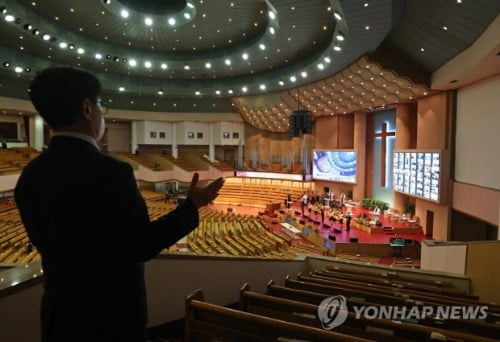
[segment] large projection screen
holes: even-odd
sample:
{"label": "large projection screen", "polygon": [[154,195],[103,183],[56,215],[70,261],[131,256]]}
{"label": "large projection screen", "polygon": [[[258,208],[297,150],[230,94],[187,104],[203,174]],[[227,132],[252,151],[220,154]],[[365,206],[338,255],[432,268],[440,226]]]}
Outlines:
{"label": "large projection screen", "polygon": [[357,152],[353,150],[313,150],[313,173],[312,175],[314,180],[319,180],[350,183],[356,183]]}

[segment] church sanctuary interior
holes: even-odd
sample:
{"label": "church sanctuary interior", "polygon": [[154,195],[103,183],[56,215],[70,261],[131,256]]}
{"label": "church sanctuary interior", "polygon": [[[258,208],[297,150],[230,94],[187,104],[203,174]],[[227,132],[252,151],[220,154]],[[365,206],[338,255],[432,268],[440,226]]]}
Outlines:
{"label": "church sanctuary interior", "polygon": [[[500,341],[500,231],[500,0],[69,0],[0,0],[0,299],[0,341],[40,342],[39,310],[44,278],[40,255],[26,234],[12,192],[24,167],[46,149],[52,133],[29,101],[28,86],[36,73],[50,66],[70,66],[92,72],[103,84],[102,102],[107,106],[105,137],[99,142],[102,151],[131,165],[152,220],[172,210],[185,198],[193,173],[198,172],[202,185],[224,176],[225,183],[215,201],[200,209],[199,227],[145,264],[148,310],[148,332],[150,341]],[[370,307],[372,313],[386,306],[406,307],[416,314],[411,317],[357,315],[360,307]],[[450,307],[473,311],[472,315],[435,314]],[[336,315],[324,318],[326,301]],[[332,329],[332,319],[344,319]]]}

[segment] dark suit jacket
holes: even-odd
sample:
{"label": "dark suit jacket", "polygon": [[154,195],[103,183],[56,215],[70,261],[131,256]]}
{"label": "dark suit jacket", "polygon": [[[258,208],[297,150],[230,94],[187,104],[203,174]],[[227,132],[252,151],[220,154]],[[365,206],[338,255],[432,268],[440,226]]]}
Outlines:
{"label": "dark suit jacket", "polygon": [[169,214],[155,221],[150,221],[145,203],[138,190],[131,166],[103,153],[86,141],[72,137],[54,136],[45,151],[27,165],[20,177],[15,190],[15,198],[24,224],[31,240],[41,253],[45,279],[41,316],[43,341],[146,341],[147,312],[143,262],[152,258],[164,248],[173,244],[188,233],[198,225],[198,210],[189,199]]}

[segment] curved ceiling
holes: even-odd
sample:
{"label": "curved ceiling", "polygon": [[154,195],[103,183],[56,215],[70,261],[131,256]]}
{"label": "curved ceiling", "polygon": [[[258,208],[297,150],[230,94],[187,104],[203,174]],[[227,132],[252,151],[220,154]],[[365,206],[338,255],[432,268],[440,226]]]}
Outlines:
{"label": "curved ceiling", "polygon": [[51,65],[67,65],[83,68],[95,74],[103,83],[105,100],[110,101],[110,108],[170,112],[239,112],[246,121],[261,129],[280,132],[287,131],[287,117],[296,106],[298,93],[301,104],[316,115],[331,115],[381,107],[400,102],[410,102],[430,93],[430,73],[472,44],[498,14],[500,2],[484,0],[467,1],[392,0],[180,0],[170,1],[148,0],[0,0],[0,64],[0,96],[26,98],[26,87],[35,72]]}

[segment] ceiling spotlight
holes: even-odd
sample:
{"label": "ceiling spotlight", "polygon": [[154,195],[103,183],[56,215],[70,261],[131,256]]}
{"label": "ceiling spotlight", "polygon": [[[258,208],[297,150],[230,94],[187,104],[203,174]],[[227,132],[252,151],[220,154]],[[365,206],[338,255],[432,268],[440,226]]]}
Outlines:
{"label": "ceiling spotlight", "polygon": [[119,62],[120,60],[120,58],[116,56],[114,56],[113,59],[114,62]]}
{"label": "ceiling spotlight", "polygon": [[229,59],[225,59],[224,63],[229,66],[230,64],[231,66],[231,60]]}
{"label": "ceiling spotlight", "polygon": [[104,4],[109,5],[111,2],[111,0],[103,0]]}
{"label": "ceiling spotlight", "polygon": [[127,63],[128,59],[127,61],[127,58],[122,58],[122,63]]}
{"label": "ceiling spotlight", "polygon": [[248,90],[249,89],[245,86],[244,86],[241,88],[242,92],[246,93]]}
{"label": "ceiling spotlight", "polygon": [[27,30],[32,30],[33,26],[30,24],[26,24],[22,27]]}
{"label": "ceiling spotlight", "polygon": [[229,89],[228,92],[228,94],[233,94],[233,90],[231,89]]}
{"label": "ceiling spotlight", "polygon": [[296,82],[296,77],[295,76],[291,76],[290,79],[291,82]]}
{"label": "ceiling spotlight", "polygon": [[269,11],[268,14],[270,19],[274,20],[276,17],[275,13],[271,11]]}
{"label": "ceiling spotlight", "polygon": [[187,12],[185,12],[184,15],[185,19],[189,19],[188,20],[191,18],[191,14]]}
{"label": "ceiling spotlight", "polygon": [[121,86],[117,89],[121,92],[124,92],[125,91],[125,87]]}
{"label": "ceiling spotlight", "polygon": [[16,73],[20,73],[23,72],[23,68],[18,66],[16,66],[14,70]]}
{"label": "ceiling spotlight", "polygon": [[221,94],[220,90],[216,90],[215,93],[216,95],[220,95]]}
{"label": "ceiling spotlight", "polygon": [[149,17],[146,17],[144,21],[144,22],[147,26],[151,26],[153,24],[153,20]]}
{"label": "ceiling spotlight", "polygon": [[100,53],[96,53],[95,56],[96,59],[102,59],[102,55]]}
{"label": "ceiling spotlight", "polygon": [[339,12],[335,11],[334,13],[334,17],[338,20],[342,20],[342,17]]}
{"label": "ceiling spotlight", "polygon": [[84,54],[85,50],[82,48],[78,48],[77,51],[78,54]]}
{"label": "ceiling spotlight", "polygon": [[338,45],[334,45],[333,49],[336,51],[340,51],[343,49]]}
{"label": "ceiling spotlight", "polygon": [[18,24],[22,23],[22,19],[20,18],[16,18],[15,21],[16,24]]}
{"label": "ceiling spotlight", "polygon": [[127,10],[123,9],[122,11],[121,9],[120,15],[124,18],[128,18],[129,16],[129,12]]}
{"label": "ceiling spotlight", "polygon": [[51,37],[50,36],[49,34],[44,34],[43,33],[42,38],[44,41],[49,41]]}
{"label": "ceiling spotlight", "polygon": [[330,57],[326,56],[325,58],[324,56],[324,60],[326,63],[330,63],[331,61]]}
{"label": "ceiling spotlight", "polygon": [[59,45],[60,48],[63,49],[67,48],[67,43],[65,42],[61,42]]}
{"label": "ceiling spotlight", "polygon": [[306,78],[308,74],[307,73],[306,71],[302,71],[301,73],[301,77],[304,78]]}
{"label": "ceiling spotlight", "polygon": [[5,6],[1,6],[0,9],[0,13],[3,14],[7,13],[7,8]]}
{"label": "ceiling spotlight", "polygon": [[23,70],[26,72],[31,72],[31,68],[29,67],[27,67]]}
{"label": "ceiling spotlight", "polygon": [[336,36],[336,38],[338,41],[342,41],[344,40],[344,36],[343,33],[339,32]]}
{"label": "ceiling spotlight", "polygon": [[265,44],[261,43],[260,45],[259,43],[259,47],[261,50],[265,50],[266,48]]}
{"label": "ceiling spotlight", "polygon": [[185,63],[184,68],[186,70],[190,70],[190,68],[189,64]]}
{"label": "ceiling spotlight", "polygon": [[55,43],[57,40],[57,38],[55,37],[51,37],[50,40],[51,43]]}
{"label": "ceiling spotlight", "polygon": [[152,63],[150,61],[146,61],[145,60],[144,65],[146,68],[151,68],[152,67]]}
{"label": "ceiling spotlight", "polygon": [[259,87],[261,90],[266,90],[266,85],[264,84],[260,84]]}
{"label": "ceiling spotlight", "polygon": [[195,95],[197,95],[197,96],[201,94],[200,91],[195,91]]}
{"label": "ceiling spotlight", "polygon": [[11,15],[7,15],[4,17],[5,21],[10,22],[14,21],[15,19],[15,17]]}
{"label": "ceiling spotlight", "polygon": [[168,24],[172,26],[174,26],[176,23],[176,19],[171,17],[171,18],[168,19]]}
{"label": "ceiling spotlight", "polygon": [[275,34],[275,30],[274,27],[270,27],[269,30],[269,31],[273,36]]}
{"label": "ceiling spotlight", "polygon": [[169,66],[165,63],[162,63],[161,65],[161,69],[166,70],[168,67]]}
{"label": "ceiling spotlight", "polygon": [[164,91],[161,89],[159,89],[157,93],[159,95],[164,95]]}
{"label": "ceiling spotlight", "polygon": [[243,52],[242,57],[244,60],[248,60],[249,56],[248,53],[244,53]]}
{"label": "ceiling spotlight", "polygon": [[9,61],[5,61],[3,64],[4,67],[9,67],[10,66],[10,62]]}
{"label": "ceiling spotlight", "polygon": [[211,63],[210,62],[206,62],[205,65],[206,68],[209,69],[212,67]]}
{"label": "ceiling spotlight", "polygon": [[277,83],[281,86],[284,86],[284,81],[281,80]]}
{"label": "ceiling spotlight", "polygon": [[73,50],[74,50],[75,47],[74,44],[69,44],[68,47],[68,49]]}
{"label": "ceiling spotlight", "polygon": [[319,70],[323,70],[324,68],[324,64],[320,63],[317,65],[317,67]]}
{"label": "ceiling spotlight", "polygon": [[135,59],[131,59],[129,62],[129,65],[133,67],[135,67],[137,65],[137,61]]}
{"label": "ceiling spotlight", "polygon": [[110,60],[112,56],[108,54],[107,56],[106,54],[106,59]]}

